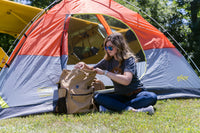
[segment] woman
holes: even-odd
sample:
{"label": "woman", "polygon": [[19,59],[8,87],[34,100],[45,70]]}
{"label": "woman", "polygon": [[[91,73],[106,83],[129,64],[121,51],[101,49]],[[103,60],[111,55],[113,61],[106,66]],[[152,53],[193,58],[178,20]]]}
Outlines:
{"label": "woman", "polygon": [[91,67],[82,62],[77,63],[74,68],[84,68],[93,69],[98,73],[96,74],[105,75],[108,77],[113,81],[115,92],[111,94],[96,94],[94,97],[95,102],[99,105],[100,105],[100,111],[105,110],[105,108],[110,109],[108,110],[120,112],[126,110],[130,110],[134,112],[146,112],[149,114],[153,114],[154,110],[152,105],[156,105],[157,97],[155,93],[146,91],[138,78],[137,74],[136,63],[136,59],[135,57],[128,46],[122,34],[120,33],[114,33],[106,37],[104,42],[105,54],[104,58],[98,63],[93,67]]}

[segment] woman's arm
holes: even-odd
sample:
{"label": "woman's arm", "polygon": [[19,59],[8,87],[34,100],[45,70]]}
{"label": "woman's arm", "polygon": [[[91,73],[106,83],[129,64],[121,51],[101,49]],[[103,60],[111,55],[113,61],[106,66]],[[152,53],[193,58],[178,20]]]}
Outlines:
{"label": "woman's arm", "polygon": [[93,67],[92,66],[88,66],[87,64],[83,62],[81,62],[77,63],[74,67],[76,69],[86,69],[93,70]]}
{"label": "woman's arm", "polygon": [[[123,75],[119,74],[116,74],[111,72],[107,72],[106,75],[108,77],[114,81],[120,84],[125,85],[129,85],[131,83],[133,75],[131,72],[124,72],[124,74]],[[96,74],[105,75],[106,70],[105,72],[104,70],[97,68],[93,69],[98,73]]]}

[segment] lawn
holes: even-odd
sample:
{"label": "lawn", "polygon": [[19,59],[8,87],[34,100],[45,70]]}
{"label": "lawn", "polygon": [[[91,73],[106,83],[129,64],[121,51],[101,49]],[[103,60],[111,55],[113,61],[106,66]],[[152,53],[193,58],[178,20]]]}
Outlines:
{"label": "lawn", "polygon": [[102,133],[115,132],[126,133],[130,132],[137,133],[190,133],[200,133],[200,99],[183,99],[179,100],[159,100],[155,106],[156,110],[155,114],[151,116],[144,113],[124,112],[120,114],[116,113],[99,113],[99,112],[82,115],[57,115],[50,113],[39,115],[33,115],[25,117],[12,118],[3,120],[0,120],[0,132],[9,132],[16,133],[14,132],[23,133],[67,133],[78,132],[96,133],[94,132]]}

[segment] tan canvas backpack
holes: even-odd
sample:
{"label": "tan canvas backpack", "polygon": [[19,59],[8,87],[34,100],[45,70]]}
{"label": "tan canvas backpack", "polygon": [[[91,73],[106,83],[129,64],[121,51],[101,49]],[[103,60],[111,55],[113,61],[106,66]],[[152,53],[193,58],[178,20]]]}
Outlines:
{"label": "tan canvas backpack", "polygon": [[[94,111],[96,108],[94,104],[93,97],[95,89],[96,87],[96,90],[103,89],[104,89],[104,84],[100,81],[95,78],[96,74],[96,72],[91,70],[83,69],[74,69],[70,71],[68,70],[63,70],[63,71],[60,77],[60,81],[59,82],[60,86],[58,90],[59,97],[58,102],[56,108],[56,112],[61,113],[66,113],[70,114],[79,113],[84,113]],[[66,103],[65,104],[65,105],[62,104]]]}

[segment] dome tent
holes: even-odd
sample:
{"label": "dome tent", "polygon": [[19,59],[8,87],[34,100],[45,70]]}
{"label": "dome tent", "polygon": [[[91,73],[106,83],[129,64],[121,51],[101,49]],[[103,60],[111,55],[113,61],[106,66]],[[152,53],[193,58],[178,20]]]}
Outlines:
{"label": "dome tent", "polygon": [[[187,97],[200,97],[200,80],[192,68],[181,54],[167,38],[167,37],[143,18],[137,13],[127,8],[112,0],[63,0],[52,8],[32,24],[18,43],[7,63],[7,67],[3,68],[0,74],[0,119],[26,115],[53,111],[55,107],[58,96],[57,92],[58,88],[57,83],[60,75],[63,69],[69,69],[71,65],[72,65],[79,61],[85,61],[86,63],[93,64],[97,63],[104,55],[102,46],[103,40],[107,34],[116,31],[123,33],[125,37],[128,35],[128,30],[132,32],[136,39],[130,40],[129,44],[140,59],[137,64],[141,81],[149,91],[153,91],[157,94],[159,99]],[[109,25],[109,22],[105,18],[109,17],[116,20],[124,25],[121,27],[116,27]],[[92,23],[87,20],[89,15],[96,16],[98,22],[96,21]],[[107,85],[111,85],[105,81],[105,78],[100,78]],[[86,15],[84,20],[82,15]]]}

